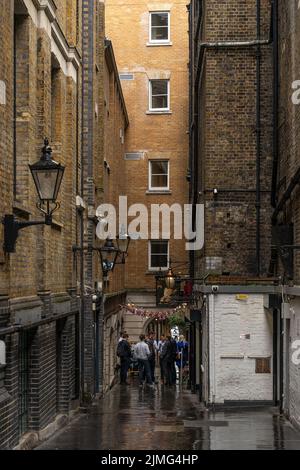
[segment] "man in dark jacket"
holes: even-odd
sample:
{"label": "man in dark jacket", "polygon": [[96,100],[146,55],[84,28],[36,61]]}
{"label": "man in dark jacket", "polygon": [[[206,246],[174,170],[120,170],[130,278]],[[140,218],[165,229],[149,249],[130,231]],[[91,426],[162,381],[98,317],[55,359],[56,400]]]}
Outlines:
{"label": "man in dark jacket", "polygon": [[146,343],[148,346],[150,351],[150,355],[148,359],[150,367],[151,373],[151,378],[153,383],[155,383],[155,356],[156,352],[154,342],[154,333],[150,332],[148,336],[147,335]]}
{"label": "man in dark jacket", "polygon": [[171,336],[167,336],[167,338],[163,345],[160,357],[162,361],[162,365],[164,373],[165,385],[170,386],[172,385],[172,365],[173,351],[173,347],[171,341],[172,340]]}
{"label": "man in dark jacket", "polygon": [[120,384],[130,385],[127,381],[127,376],[128,370],[130,366],[132,354],[131,347],[128,340],[129,337],[128,334],[123,334],[123,336],[122,341],[119,341],[117,349],[117,354],[120,359]]}

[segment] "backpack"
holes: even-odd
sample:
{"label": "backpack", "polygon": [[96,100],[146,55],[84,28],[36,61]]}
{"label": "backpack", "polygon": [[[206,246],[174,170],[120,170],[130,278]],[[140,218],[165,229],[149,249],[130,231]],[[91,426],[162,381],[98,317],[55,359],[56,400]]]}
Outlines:
{"label": "backpack", "polygon": [[146,343],[148,345],[150,352],[150,358],[151,358],[155,357],[155,353],[154,342],[153,340],[147,340]]}
{"label": "backpack", "polygon": [[125,343],[125,341],[123,340],[119,342],[117,348],[117,356],[121,358],[122,357],[126,356]]}

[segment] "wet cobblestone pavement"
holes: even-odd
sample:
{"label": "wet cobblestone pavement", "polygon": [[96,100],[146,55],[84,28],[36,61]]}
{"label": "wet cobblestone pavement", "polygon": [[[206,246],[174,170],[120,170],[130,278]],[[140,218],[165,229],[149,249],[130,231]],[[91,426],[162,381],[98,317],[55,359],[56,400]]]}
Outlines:
{"label": "wet cobblestone pavement", "polygon": [[261,409],[220,411],[214,413],[206,411],[198,402],[196,396],[187,391],[180,392],[174,389],[166,389],[158,385],[155,390],[147,388],[141,390],[135,385],[129,386],[117,386],[101,400],[91,407],[89,413],[80,415],[71,423],[47,442],[40,446],[37,450],[179,450],[206,450],[239,449],[243,450],[260,449],[300,449],[300,435],[286,419],[280,416],[276,408]]}

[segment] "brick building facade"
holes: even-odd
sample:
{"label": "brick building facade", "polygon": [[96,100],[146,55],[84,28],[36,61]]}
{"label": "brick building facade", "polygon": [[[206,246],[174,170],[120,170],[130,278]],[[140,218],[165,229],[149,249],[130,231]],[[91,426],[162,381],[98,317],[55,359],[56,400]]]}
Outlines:
{"label": "brick building facade", "polygon": [[[115,160],[122,162],[123,148],[128,118],[111,45],[105,43],[103,2],[48,1],[16,0],[0,2],[0,42],[3,53],[0,63],[0,92],[1,164],[0,168],[1,214],[13,214],[21,221],[42,220],[43,216],[36,207],[37,196],[28,166],[40,158],[44,137],[48,136],[53,152],[53,158],[65,166],[65,172],[59,196],[60,208],[55,214],[51,226],[30,227],[20,231],[15,253],[9,254],[3,251],[4,232],[1,223],[0,236],[0,448],[31,447],[66,423],[79,404],[91,400],[109,386],[114,372],[114,363],[107,366],[103,348],[104,334],[103,329],[104,313],[110,320],[111,339],[118,335],[123,322],[118,307],[124,300],[124,268],[117,266],[111,279],[109,290],[102,295],[102,273],[98,251],[91,249],[99,246],[95,235],[98,220],[96,210],[106,197],[108,202],[122,183],[115,171]],[[107,160],[114,170],[108,182]],[[117,340],[108,344],[115,353]],[[124,134],[120,140],[120,128]],[[107,367],[111,372],[103,374]]]}
{"label": "brick building facade", "polygon": [[[269,275],[271,252],[271,199],[270,195],[273,151],[273,123],[272,10],[270,2],[262,0],[243,2],[236,0],[221,2],[206,0],[190,2],[190,162],[191,174],[190,199],[193,204],[203,204],[205,213],[205,244],[203,249],[192,254],[191,263],[193,276],[204,281],[196,281],[195,289],[199,294],[199,314],[192,327],[191,337],[198,352],[191,371],[191,379],[195,389],[199,387],[200,398],[210,405],[239,402],[271,402],[278,400],[279,392],[273,384],[278,371],[277,352],[273,347],[273,335],[278,322],[264,296],[274,292],[274,281]],[[247,386],[249,376],[257,391],[254,395]],[[267,366],[261,376],[259,364],[262,358]]]}
{"label": "brick building facade", "polygon": [[[17,445],[21,437],[29,431],[36,433],[44,429],[54,430],[64,421],[76,404],[79,397],[78,370],[78,357],[76,351],[78,324],[78,302],[76,296],[76,279],[74,275],[72,245],[76,243],[76,214],[77,166],[80,146],[79,133],[79,109],[76,105],[80,100],[81,65],[80,50],[79,12],[70,2],[68,9],[56,6],[54,2],[15,1],[1,3],[1,48],[7,55],[1,59],[1,84],[3,92],[1,102],[1,200],[2,215],[12,213],[21,221],[38,220],[43,218],[35,206],[37,198],[28,165],[40,159],[44,136],[49,138],[56,160],[67,166],[59,198],[62,206],[55,216],[51,227],[46,226],[30,227],[20,233],[14,254],[1,253],[0,280],[1,297],[0,338],[6,344],[6,367],[1,366],[0,447],[11,448]],[[3,243],[3,229],[1,229],[1,251]]]}
{"label": "brick building facade", "polygon": [[[151,204],[178,204],[182,207],[188,200],[188,185],[186,179],[188,159],[188,18],[185,2],[162,2],[130,1],[125,3],[117,0],[107,0],[106,5],[106,23],[107,35],[113,42],[123,90],[130,120],[124,152],[124,179],[129,208],[135,204],[143,204],[151,215]],[[181,263],[181,271],[187,272],[185,244],[184,240],[174,240],[172,224],[171,239],[164,239],[161,228],[158,239],[140,239],[132,241],[126,269],[125,285],[128,292],[128,300],[141,307],[156,308],[155,291],[155,276],[160,269],[165,270],[171,260]],[[134,341],[145,328],[145,321],[134,316],[127,315],[125,326]],[[129,224],[139,215],[134,209],[129,218]],[[141,232],[141,227],[131,228],[131,232]],[[151,225],[149,216],[149,234]],[[155,262],[156,256],[159,261]]]}
{"label": "brick building facade", "polygon": [[275,147],[273,169],[272,194],[272,203],[274,207],[273,222],[273,245],[294,245],[295,249],[289,248],[275,251],[274,273],[281,276],[281,290],[283,294],[278,303],[278,309],[281,310],[282,354],[283,381],[282,388],[282,408],[294,423],[300,426],[300,376],[299,355],[300,325],[299,282],[299,175],[299,143],[297,138],[299,127],[299,81],[300,71],[297,55],[299,50],[300,26],[299,8],[296,2],[286,2],[279,0],[275,2],[277,19],[276,30],[276,49],[274,59],[275,82],[277,86],[277,92],[275,96],[276,111],[275,118]]}

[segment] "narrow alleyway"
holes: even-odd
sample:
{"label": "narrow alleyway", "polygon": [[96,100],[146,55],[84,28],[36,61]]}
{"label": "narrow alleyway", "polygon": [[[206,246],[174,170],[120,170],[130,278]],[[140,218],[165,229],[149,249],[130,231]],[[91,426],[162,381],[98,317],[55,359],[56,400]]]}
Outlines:
{"label": "narrow alleyway", "polygon": [[177,390],[163,389],[159,385],[155,391],[147,388],[142,392],[135,383],[130,386],[117,386],[102,400],[92,407],[88,413],[81,415],[67,427],[41,446],[37,450],[172,450],[208,450],[237,449],[245,450],[260,449],[300,449],[300,432],[296,431],[290,423],[278,414],[277,409],[255,409],[248,411],[237,410],[209,413],[198,404],[197,397],[186,391],[181,393]]}

